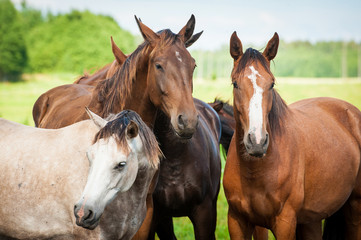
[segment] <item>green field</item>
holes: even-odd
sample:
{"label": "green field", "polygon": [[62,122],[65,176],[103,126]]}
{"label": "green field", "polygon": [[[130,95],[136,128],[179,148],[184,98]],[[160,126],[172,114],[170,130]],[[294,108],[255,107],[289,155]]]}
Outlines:
{"label": "green field", "polygon": [[[32,118],[32,107],[39,95],[51,88],[63,84],[71,83],[78,77],[74,74],[43,74],[41,75],[27,75],[24,81],[15,83],[0,82],[0,117],[4,118],[28,125],[34,125]],[[348,79],[343,81],[338,79],[288,79],[282,78],[277,81],[276,88],[288,104],[304,98],[322,96],[329,96],[343,99],[352,103],[361,109],[361,81],[354,79]],[[221,97],[222,99],[232,101],[232,88],[229,79],[210,81],[196,79],[194,82],[194,96],[210,103],[216,97]],[[216,235],[218,239],[229,239],[227,225],[227,205],[223,191],[221,188],[218,204],[218,217]],[[179,239],[194,239],[193,230],[192,226],[189,220],[185,218],[179,218],[175,220],[175,228],[176,234]],[[226,163],[222,160],[222,167]]]}

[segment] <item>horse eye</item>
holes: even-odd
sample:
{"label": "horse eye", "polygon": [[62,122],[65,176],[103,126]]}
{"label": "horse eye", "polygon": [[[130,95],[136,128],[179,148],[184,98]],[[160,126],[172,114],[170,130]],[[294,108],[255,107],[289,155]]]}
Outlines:
{"label": "horse eye", "polygon": [[162,70],[163,69],[161,65],[157,63],[155,65],[158,70]]}
{"label": "horse eye", "polygon": [[275,84],[273,83],[272,82],[270,89],[270,90],[273,89]]}
{"label": "horse eye", "polygon": [[119,162],[114,169],[115,169],[119,170],[125,167],[126,166],[126,162]]}
{"label": "horse eye", "polygon": [[233,87],[236,89],[238,89],[238,84],[236,82],[232,82]]}

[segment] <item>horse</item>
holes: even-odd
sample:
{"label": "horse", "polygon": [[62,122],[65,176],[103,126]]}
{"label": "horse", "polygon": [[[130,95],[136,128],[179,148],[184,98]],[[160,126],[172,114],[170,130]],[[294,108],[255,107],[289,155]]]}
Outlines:
{"label": "horse", "polygon": [[277,33],[271,38],[263,52],[250,48],[243,53],[242,44],[235,31],[230,38],[230,53],[235,62],[232,73],[234,115],[236,123],[236,129],[230,145],[224,172],[223,186],[229,206],[228,215],[228,226],[231,239],[250,239],[255,225],[270,228],[277,240],[304,239],[322,239],[322,218],[343,224],[334,224],[332,229],[325,228],[323,236],[329,236],[328,231],[332,230],[338,234],[340,239],[361,239],[361,176],[360,172],[361,124],[361,112],[354,106],[342,100],[326,97],[306,99],[287,105],[274,88],[275,79],[270,69],[270,62],[277,54],[279,38]]}
{"label": "horse", "polygon": [[[137,231],[146,215],[146,197],[150,183],[157,170],[161,153],[155,137],[153,133],[134,111],[123,111],[110,119],[106,120],[89,111],[90,119],[82,121],[60,129],[41,129],[23,125],[0,118],[0,132],[1,136],[0,149],[1,154],[0,163],[1,173],[0,180],[0,239],[130,239]],[[80,201],[73,205],[80,196]]]}
{"label": "horse", "polygon": [[219,144],[221,132],[221,124],[217,114],[208,104],[198,99],[193,99],[199,116],[198,127],[192,138],[186,141],[178,137],[172,131],[171,119],[161,112],[160,113],[155,123],[154,130],[165,158],[161,160],[159,171],[159,178],[153,194],[154,206],[154,212],[152,224],[152,230],[149,239],[154,239],[155,231],[160,239],[176,239],[173,228],[173,217],[187,216],[193,223],[195,239],[215,239],[215,234],[217,214],[217,199],[220,186],[221,166],[219,148]]}
{"label": "horse", "polygon": [[[122,54],[115,52],[119,49],[112,40],[112,50],[119,65],[113,69],[115,73],[110,78],[98,82],[95,87],[78,84],[72,84],[63,86],[50,90],[39,97],[33,108],[33,117],[36,126],[47,128],[56,128],[84,119],[79,110],[85,106],[103,117],[122,109],[131,109],[139,113],[143,120],[152,128],[154,124],[157,112],[161,111],[170,118],[174,134],[183,139],[190,139],[196,130],[199,117],[194,105],[192,95],[192,74],[195,67],[195,62],[186,49],[194,43],[200,36],[202,32],[193,35],[195,20],[193,14],[186,25],[176,35],[168,29],[155,33],[136,18],[137,23],[145,40],[137,49],[125,59],[116,57]],[[157,177],[155,177],[151,185],[147,199],[148,211],[146,219],[140,231],[139,237],[143,239],[148,237],[153,208],[152,199],[152,194],[156,185]],[[69,98],[74,100],[69,103],[66,88],[74,88],[74,95]],[[89,91],[76,99],[76,92]],[[63,103],[67,102],[68,106]]]}
{"label": "horse", "polygon": [[[227,157],[229,147],[235,130],[236,124],[234,117],[234,115],[233,106],[227,101],[223,101],[222,99],[216,98],[215,99],[213,103],[208,103],[217,113],[219,116],[221,122],[222,130],[221,134],[220,143],[223,147],[225,151],[223,152],[225,160]],[[256,226],[253,235],[253,239],[256,240],[268,240],[268,231],[267,229]]]}
{"label": "horse", "polygon": [[217,113],[219,117],[221,122],[222,128],[220,143],[223,147],[225,151],[226,155],[228,153],[229,145],[231,141],[232,137],[234,133],[236,124],[234,119],[233,106],[227,102],[222,100],[218,98],[215,98],[214,102],[210,103],[208,103]]}

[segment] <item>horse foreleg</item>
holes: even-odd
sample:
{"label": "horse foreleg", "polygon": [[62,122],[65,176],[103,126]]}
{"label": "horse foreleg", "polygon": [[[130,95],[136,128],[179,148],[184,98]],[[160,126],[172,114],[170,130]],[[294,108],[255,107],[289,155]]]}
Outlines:
{"label": "horse foreleg", "polygon": [[268,229],[256,226],[255,229],[255,230],[253,234],[253,239],[256,240],[268,240]]}
{"label": "horse foreleg", "polygon": [[171,216],[159,216],[159,218],[157,218],[156,227],[155,225],[156,232],[160,240],[175,240],[177,239],[174,233],[173,222],[173,220]]}
{"label": "horse foreleg", "polygon": [[345,235],[346,235],[344,239],[348,240],[357,239],[361,239],[361,198],[357,198],[353,196],[351,196],[351,198],[346,202],[344,210],[345,223]]}
{"label": "horse foreleg", "polygon": [[236,212],[232,210],[231,206],[229,206],[228,215],[228,226],[230,237],[231,240],[252,240],[252,235],[254,231],[255,227],[249,223],[246,219]]}
{"label": "horse foreleg", "polygon": [[193,224],[195,237],[196,240],[202,240],[202,239],[206,240],[210,240],[215,239],[216,219],[217,214],[216,205],[216,200],[212,201],[213,200],[206,200],[208,199],[204,200],[202,204],[195,207],[192,212],[191,216],[189,216]]}
{"label": "horse foreleg", "polygon": [[298,224],[296,230],[296,234],[297,240],[321,240],[322,238],[322,222],[320,221],[316,221],[318,222],[314,222],[307,224]]}
{"label": "horse foreleg", "polygon": [[296,226],[297,222],[295,213],[289,208],[287,209],[286,205],[280,215],[276,217],[274,227],[271,229],[274,235],[277,240],[296,240]]}

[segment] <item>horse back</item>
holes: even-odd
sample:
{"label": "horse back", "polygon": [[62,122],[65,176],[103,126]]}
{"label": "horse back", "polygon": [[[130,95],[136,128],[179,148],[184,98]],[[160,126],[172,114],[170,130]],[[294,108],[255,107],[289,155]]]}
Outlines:
{"label": "horse back", "polygon": [[33,115],[35,126],[43,128],[58,128],[67,126],[79,121],[84,120],[88,118],[85,112],[85,108],[90,103],[92,91],[94,87],[85,85],[75,84],[68,84],[66,85],[58,86],[48,91],[41,95],[35,103],[33,107]]}

